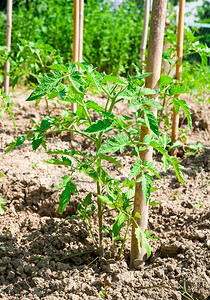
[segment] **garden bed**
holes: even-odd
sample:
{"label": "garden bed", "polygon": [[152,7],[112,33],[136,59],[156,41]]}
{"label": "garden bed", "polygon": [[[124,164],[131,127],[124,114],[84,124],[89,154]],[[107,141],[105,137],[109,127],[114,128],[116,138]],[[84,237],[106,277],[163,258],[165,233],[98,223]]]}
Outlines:
{"label": "garden bed", "polygon": [[[152,200],[161,201],[160,205],[151,207],[149,217],[149,230],[155,234],[159,239],[152,244],[153,250],[152,255],[145,264],[134,271],[129,269],[129,254],[130,244],[128,240],[121,261],[116,261],[116,254],[109,236],[105,236],[105,255],[103,259],[99,259],[96,253],[88,230],[81,220],[74,219],[66,221],[65,217],[70,216],[76,213],[78,203],[91,191],[96,201],[96,186],[85,176],[76,178],[78,188],[80,195],[73,195],[69,205],[63,216],[58,214],[59,191],[54,191],[55,186],[63,176],[66,170],[63,166],[48,165],[41,161],[49,159],[41,148],[33,152],[30,144],[25,143],[8,154],[3,155],[7,143],[11,142],[31,126],[31,118],[39,122],[42,116],[46,114],[46,109],[44,101],[36,109],[33,103],[24,101],[29,93],[25,91],[17,90],[14,95],[17,108],[15,115],[17,130],[13,127],[11,118],[7,115],[0,119],[1,167],[0,171],[6,176],[0,179],[0,195],[7,199],[7,213],[0,217],[0,299],[70,299],[74,300],[85,299],[103,299],[102,295],[108,299],[148,299],[178,299],[210,299],[210,272],[208,268],[210,243],[209,221],[210,217],[209,195],[210,191],[209,177],[210,165],[209,128],[208,102],[203,106],[194,103],[192,99],[187,99],[192,113],[193,128],[187,138],[194,142],[199,141],[205,146],[198,157],[187,157],[181,154],[182,164],[185,168],[184,174],[185,186],[178,182],[174,171],[170,167],[166,174],[162,174],[163,181],[155,181],[162,188],[152,194]],[[78,148],[85,149],[90,146],[85,140],[76,137],[74,141],[70,143],[67,134],[49,139],[48,145],[50,149],[59,148]],[[114,168],[110,170],[118,180],[124,180],[129,172],[132,161],[131,154],[128,149],[120,158],[124,168]],[[154,156],[154,163],[157,169],[161,172],[160,156]],[[126,107],[122,107],[114,113],[122,114]],[[60,110],[55,106],[51,106],[55,114]],[[97,96],[99,103],[103,101],[102,97]],[[98,224],[95,218],[94,229]],[[187,127],[183,119],[183,128]]]}

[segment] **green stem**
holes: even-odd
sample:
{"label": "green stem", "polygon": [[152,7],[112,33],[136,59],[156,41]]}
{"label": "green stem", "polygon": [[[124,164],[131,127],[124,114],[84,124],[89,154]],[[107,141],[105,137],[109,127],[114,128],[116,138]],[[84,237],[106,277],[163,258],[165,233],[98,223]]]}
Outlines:
{"label": "green stem", "polygon": [[122,244],[119,252],[117,256],[118,261],[121,257],[122,253],[122,251],[123,251],[126,240],[127,235],[129,230],[129,228],[131,224],[131,223],[128,219],[126,231],[124,236]]}
{"label": "green stem", "polygon": [[[101,200],[100,200],[98,196],[97,200],[98,212],[98,218],[99,242],[99,248],[98,250],[99,256],[103,256],[103,233],[102,229],[103,225],[103,212]],[[96,147],[97,153],[101,147],[102,139],[103,132],[100,132],[98,136],[98,138],[96,142]],[[98,158],[97,169],[97,173],[100,178],[101,168],[101,158]],[[99,182],[97,182],[97,195],[101,195],[101,187]]]}
{"label": "green stem", "polygon": [[93,233],[90,219],[88,219],[88,223],[85,223],[88,225],[90,233],[92,237],[94,243],[98,250],[98,248],[99,248],[97,243],[95,239],[95,237]]}

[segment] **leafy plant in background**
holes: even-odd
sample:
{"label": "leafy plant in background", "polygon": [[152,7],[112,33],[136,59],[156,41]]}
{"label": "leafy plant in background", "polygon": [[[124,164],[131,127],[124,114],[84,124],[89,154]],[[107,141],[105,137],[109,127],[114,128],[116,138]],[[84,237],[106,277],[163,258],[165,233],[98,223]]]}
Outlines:
{"label": "leafy plant in background", "polygon": [[[84,59],[87,63],[97,65],[100,71],[116,74],[123,73],[128,69],[132,70],[131,62],[138,64],[141,38],[141,29],[143,26],[143,11],[142,6],[135,1],[129,0],[122,4],[118,10],[111,9],[110,3],[99,0],[91,0],[84,3],[84,54]],[[60,51],[60,56],[64,58],[64,63],[72,61],[73,27],[73,1],[67,0],[39,0],[29,1],[19,0],[13,11],[13,22],[12,43],[11,48],[14,53],[15,58],[20,50],[20,46],[23,40],[29,41],[38,45],[38,49],[42,49],[43,45],[47,44],[57,51]],[[6,22],[3,13],[0,17],[0,32],[5,32]],[[34,57],[31,56],[30,49],[26,50],[24,57],[28,63],[31,58],[34,65]],[[0,46],[5,46],[5,36],[0,36]],[[33,66],[31,72],[37,72],[36,67]],[[25,55],[29,53],[29,58]],[[15,67],[19,67],[17,63]]]}
{"label": "leafy plant in background", "polygon": [[[126,241],[129,228],[134,219],[132,213],[135,181],[136,176],[141,175],[137,180],[142,182],[144,196],[146,201],[153,205],[157,204],[150,201],[150,193],[155,190],[154,179],[151,174],[161,179],[157,171],[151,162],[146,161],[143,166],[139,153],[149,145],[162,154],[165,172],[171,162],[179,180],[183,182],[180,166],[177,159],[169,155],[166,149],[170,143],[170,139],[167,134],[160,134],[157,120],[150,107],[161,109],[161,104],[146,96],[157,92],[143,86],[143,79],[149,75],[139,73],[132,79],[128,73],[127,78],[122,80],[112,76],[96,72],[91,65],[78,63],[71,65],[65,65],[55,64],[51,66],[51,72],[40,79],[40,83],[26,101],[33,101],[52,94],[67,104],[76,103],[78,107],[75,114],[68,109],[64,110],[60,116],[47,116],[42,120],[40,125],[34,122],[34,128],[25,136],[21,136],[7,148],[7,152],[20,145],[27,139],[32,142],[34,152],[40,145],[46,150],[47,135],[65,132],[72,132],[82,136],[95,146],[95,151],[67,149],[58,149],[45,152],[54,156],[45,163],[56,165],[63,165],[69,168],[68,175],[64,176],[61,182],[56,188],[63,190],[60,196],[59,207],[59,213],[63,213],[71,198],[72,193],[79,193],[75,181],[74,173],[79,170],[89,176],[97,185],[97,208],[92,197],[92,193],[88,194],[78,207],[78,215],[87,225],[100,255],[103,255],[103,229],[109,232],[115,244],[119,243],[118,258],[120,258]],[[135,160],[128,175],[129,179],[122,182],[110,176],[106,164],[110,163],[122,168],[122,166],[117,157],[126,150],[128,146],[132,149],[131,153]],[[148,230],[144,231],[137,225],[136,234],[140,248],[142,242],[145,246],[149,257],[151,250],[148,240],[156,240]],[[103,107],[94,101],[85,99],[86,92],[94,87],[98,92],[106,94]],[[118,117],[112,112],[118,102],[129,102],[132,113]],[[103,221],[105,216],[112,211],[117,212],[113,224],[108,228],[104,228]],[[147,135],[142,144],[139,145],[140,125],[146,126],[152,131],[152,135]],[[92,217],[95,212],[98,217],[98,236],[94,236],[91,223]],[[176,107],[183,106],[182,100],[175,100]],[[186,106],[185,110],[190,123],[189,111]],[[93,121],[93,113],[97,115],[97,120]],[[81,74],[77,69],[77,65],[82,69]],[[126,227],[122,236],[121,232],[122,227]],[[178,85],[173,87],[176,92]],[[71,84],[66,84],[67,78]],[[134,216],[140,218],[140,214]],[[140,240],[140,232],[142,236]]]}
{"label": "leafy plant in background", "polygon": [[15,122],[13,110],[15,109],[15,107],[11,100],[9,96],[8,96],[3,92],[4,91],[0,89],[0,117],[2,117],[5,113],[9,113],[12,119],[14,126],[15,127],[16,127]]}

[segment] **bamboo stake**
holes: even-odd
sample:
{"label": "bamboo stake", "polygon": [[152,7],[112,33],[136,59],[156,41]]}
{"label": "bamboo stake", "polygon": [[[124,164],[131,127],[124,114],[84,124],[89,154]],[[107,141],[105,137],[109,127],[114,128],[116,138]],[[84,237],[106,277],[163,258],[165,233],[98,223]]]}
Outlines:
{"label": "bamboo stake", "polygon": [[[158,89],[158,84],[160,76],[162,55],[164,32],[166,12],[167,0],[154,0],[153,2],[151,20],[149,40],[147,65],[146,72],[153,72],[150,76],[146,78],[146,87],[152,89]],[[142,187],[141,183],[136,183],[135,192],[134,207],[134,211],[133,213],[134,217],[137,212],[141,214],[141,218],[136,218],[137,224],[145,230],[147,228],[148,220],[148,204],[146,204],[143,194]],[[131,268],[137,268],[139,263],[142,263],[145,259],[146,250],[143,245],[140,253],[139,254],[138,246],[138,242],[135,235],[136,224],[133,221],[132,228],[131,250],[130,265]],[[150,145],[146,150],[140,152],[140,156],[143,163],[146,161],[152,161],[152,155],[153,149]],[[140,145],[147,134],[151,133],[147,127],[141,126]],[[158,93],[154,94],[156,95],[151,95],[150,97],[158,101]],[[157,116],[157,110],[153,108],[153,113]]]}
{"label": "bamboo stake", "polygon": [[[6,38],[6,46],[9,53],[11,50],[11,40],[12,22],[12,0],[7,0],[7,21]],[[7,74],[9,71],[10,73],[10,64],[8,60],[5,62],[5,66],[4,83],[4,91],[8,96],[9,94],[9,77]]]}
{"label": "bamboo stake", "polygon": [[[178,24],[177,43],[177,53],[178,61],[176,67],[176,79],[179,81],[181,81],[182,73],[182,65],[183,49],[184,29],[184,16],[185,4],[185,0],[180,0],[179,7],[179,19]],[[174,107],[173,109],[172,129],[172,143],[175,142],[178,138],[179,115],[176,111]],[[171,152],[172,155],[176,155],[177,151],[177,149],[173,149]],[[181,96],[179,95],[175,95],[175,97],[179,98]]]}
{"label": "bamboo stake", "polygon": [[[143,32],[142,37],[140,52],[140,56],[141,64],[145,61],[145,54],[144,54],[146,50],[147,38],[148,32],[149,16],[150,4],[150,0],[145,0],[144,18]],[[144,68],[142,68],[142,73],[144,72]]]}
{"label": "bamboo stake", "polygon": [[[73,62],[78,62],[79,56],[79,32],[80,34],[79,25],[79,20],[80,4],[80,0],[74,0],[74,25],[73,42]],[[76,103],[72,103],[72,110],[75,114],[77,108]]]}
{"label": "bamboo stake", "polygon": [[79,0],[79,44],[78,57],[78,61],[81,62],[83,61],[83,28],[84,12],[84,0]]}

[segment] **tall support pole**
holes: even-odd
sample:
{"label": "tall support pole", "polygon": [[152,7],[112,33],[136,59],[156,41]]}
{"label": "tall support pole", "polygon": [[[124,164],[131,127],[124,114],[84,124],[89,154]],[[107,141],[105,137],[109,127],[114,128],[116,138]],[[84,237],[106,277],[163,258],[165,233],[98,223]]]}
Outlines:
{"label": "tall support pole", "polygon": [[[145,60],[145,54],[144,54],[146,50],[147,39],[148,31],[149,18],[150,4],[150,0],[145,0],[144,16],[144,20],[143,31],[141,45],[140,51],[140,55],[141,65]],[[142,70],[143,73],[144,69],[144,67]]]}
{"label": "tall support pole", "polygon": [[[150,76],[146,78],[146,87],[152,89],[158,89],[158,84],[160,76],[163,44],[164,33],[166,13],[167,0],[154,0],[152,8],[151,22],[149,39],[148,52],[147,65],[146,72],[153,72]],[[147,205],[143,194],[141,181],[140,183],[136,183],[135,190],[134,209],[133,216],[135,216],[137,212],[141,214],[141,218],[135,218],[137,224],[145,230],[147,228],[148,220],[148,202]],[[136,268],[138,264],[144,261],[145,259],[146,250],[142,243],[141,253],[139,252],[137,239],[135,235],[136,224],[133,221],[132,228],[131,250],[130,263],[130,268]],[[149,145],[146,150],[140,152],[140,157],[143,163],[146,161],[152,161],[152,156],[153,148]],[[147,127],[141,126],[140,144],[142,143],[145,136],[151,133]],[[151,95],[150,97],[158,101],[158,93],[154,94],[156,95]],[[153,113],[157,116],[157,110],[153,108]]]}
{"label": "tall support pole", "polygon": [[[74,23],[73,40],[73,62],[78,62],[79,60],[79,37],[80,31],[79,26],[79,22],[80,16],[79,18],[80,6],[80,0],[74,0]],[[77,107],[75,103],[72,103],[72,110],[75,114]]]}
{"label": "tall support pole", "polygon": [[[7,21],[6,38],[6,46],[9,53],[11,50],[11,41],[12,23],[12,0],[7,0]],[[10,73],[10,64],[8,60],[5,63],[5,67],[4,84],[4,91],[8,96],[9,94],[9,77],[7,74],[9,71]]]}
{"label": "tall support pole", "polygon": [[83,61],[83,30],[84,14],[84,0],[79,0],[79,44],[78,57],[78,61],[81,62]]}
{"label": "tall support pole", "polygon": [[[176,79],[179,81],[181,81],[182,73],[182,65],[183,49],[184,29],[184,16],[185,4],[185,0],[180,0],[179,5],[179,19],[178,24],[177,43],[177,55],[178,61],[176,67]],[[172,143],[176,141],[178,138],[179,115],[176,111],[174,107],[173,109],[172,128]],[[173,149],[171,154],[174,155],[176,155],[177,151],[177,149]],[[175,95],[175,97],[179,98],[181,96],[179,95]]]}

